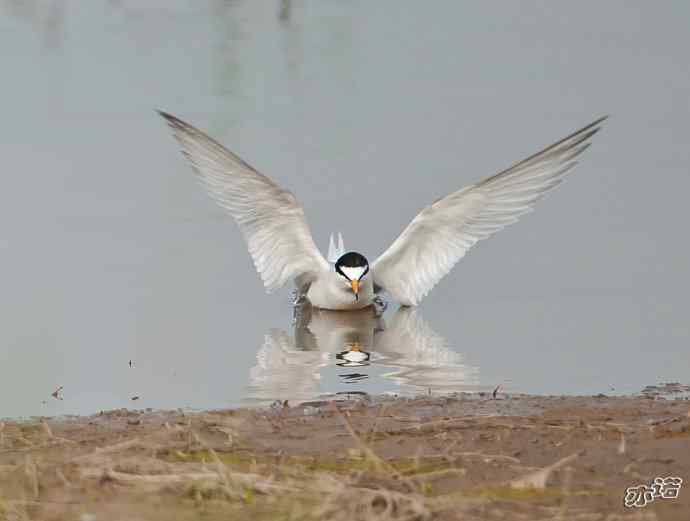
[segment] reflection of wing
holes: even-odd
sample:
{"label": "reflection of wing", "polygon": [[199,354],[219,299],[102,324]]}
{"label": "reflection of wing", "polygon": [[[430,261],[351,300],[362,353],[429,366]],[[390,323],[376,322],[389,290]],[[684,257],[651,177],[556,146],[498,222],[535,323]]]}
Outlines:
{"label": "reflection of wing", "polygon": [[576,157],[589,146],[589,140],[599,129],[605,118],[601,118],[555,144],[499,173],[440,199],[420,212],[394,242],[371,266],[375,284],[385,289],[402,305],[415,306],[441,280],[475,243],[490,236],[507,225],[516,222],[520,216],[532,210],[536,202],[561,182],[564,175],[576,165]]}
{"label": "reflection of wing", "polygon": [[314,280],[320,271],[331,269],[316,246],[306,221],[303,209],[291,192],[282,188],[269,178],[261,174],[234,154],[199,130],[171,115],[161,112],[182,148],[211,197],[236,220],[248,244],[248,250],[268,292],[281,287],[291,278],[299,278],[302,285]]}
{"label": "reflection of wing", "polygon": [[[303,350],[301,345],[296,345],[292,337],[284,330],[274,329],[267,334],[263,345],[257,353],[257,364],[250,370],[249,381],[248,399],[263,402],[269,402],[277,399],[295,401],[311,399],[318,393],[319,369],[328,363],[328,354],[315,350]],[[314,346],[316,341],[311,337],[310,343]],[[305,334],[301,338],[308,339],[310,335]]]}
{"label": "reflection of wing", "polygon": [[402,385],[410,385],[421,389],[444,390],[461,390],[478,385],[478,368],[468,366],[464,364],[462,355],[450,348],[446,339],[433,330],[421,317],[416,308],[402,307],[395,314],[385,330],[376,334],[374,341],[374,351],[384,357],[375,362],[383,365],[401,369],[399,371],[385,375]]}

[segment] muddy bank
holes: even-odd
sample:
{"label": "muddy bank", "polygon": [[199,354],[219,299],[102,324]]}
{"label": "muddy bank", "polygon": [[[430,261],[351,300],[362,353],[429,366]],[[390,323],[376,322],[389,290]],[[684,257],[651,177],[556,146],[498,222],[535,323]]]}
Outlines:
{"label": "muddy bank", "polygon": [[579,519],[583,520],[652,519],[687,521],[690,510],[690,489],[680,489],[677,498],[650,498],[645,507],[624,507],[625,488],[652,483],[655,477],[690,478],[690,402],[685,398],[661,398],[658,388],[637,397],[555,397],[466,395],[438,398],[396,399],[360,397],[332,402],[288,403],[261,410],[236,409],[198,413],[116,410],[85,417],[9,422],[0,424],[0,520],[73,519],[91,520],[138,519],[358,519],[446,520],[461,519]]}

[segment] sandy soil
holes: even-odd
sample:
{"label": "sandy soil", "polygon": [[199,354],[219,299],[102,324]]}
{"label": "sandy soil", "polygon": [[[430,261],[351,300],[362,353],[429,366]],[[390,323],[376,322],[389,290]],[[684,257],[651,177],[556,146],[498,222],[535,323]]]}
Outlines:
{"label": "sandy soil", "polygon": [[179,411],[108,411],[93,416],[0,423],[0,519],[25,520],[29,519],[99,521],[119,519],[281,519],[520,520],[690,520],[690,481],[675,499],[657,498],[640,508],[624,507],[625,488],[651,483],[656,476],[690,478],[690,403],[686,397],[663,399],[654,387],[637,397],[537,397],[521,395],[462,395],[408,399],[353,397],[341,401],[275,405],[263,410],[224,410],[190,414]]}

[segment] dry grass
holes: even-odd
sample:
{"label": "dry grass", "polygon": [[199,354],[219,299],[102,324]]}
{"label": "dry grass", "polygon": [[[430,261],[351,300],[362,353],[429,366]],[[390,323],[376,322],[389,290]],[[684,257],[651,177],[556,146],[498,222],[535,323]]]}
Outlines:
{"label": "dry grass", "polygon": [[[205,441],[200,431],[208,428],[203,419],[197,424],[177,425],[108,445],[83,450],[72,440],[55,437],[47,423],[13,425],[11,429],[4,429],[1,449],[15,463],[0,465],[0,520],[21,521],[40,518],[61,519],[178,519],[195,518],[200,514],[209,519],[227,519],[236,514],[248,515],[253,519],[372,519],[427,520],[431,515],[423,496],[358,486],[352,478],[344,479],[341,473],[348,465],[329,471],[312,471],[308,462],[297,464],[295,460],[275,463],[237,458],[231,445],[220,453]],[[357,437],[374,475],[396,479],[401,474],[380,459]],[[354,458],[350,467],[363,468],[359,458]],[[231,432],[231,438],[238,440],[237,433]],[[233,428],[227,424],[224,429],[230,432]]]}
{"label": "dry grass", "polygon": [[[137,416],[143,420],[133,424],[127,410],[69,423],[39,421],[0,423],[0,521],[58,520],[103,521],[119,519],[221,519],[366,521],[371,520],[425,521],[434,519],[589,520],[657,520],[652,509],[642,512],[610,511],[603,513],[581,507],[582,498],[606,498],[608,491],[576,484],[573,477],[583,453],[580,449],[538,465],[524,463],[522,456],[500,454],[512,436],[532,436],[538,430],[545,440],[571,439],[578,432],[588,440],[598,440],[601,432],[608,433],[611,457],[627,458],[626,450],[621,451],[620,426],[604,421],[559,430],[556,420],[550,419],[538,429],[528,417],[522,419],[457,417],[430,419],[422,426],[406,427],[415,418],[379,408],[373,412],[349,410],[329,404],[314,421],[312,433],[331,428],[330,439],[339,439],[342,447],[338,452],[310,456],[308,436],[292,450],[275,449],[254,439],[261,434],[264,440],[301,440],[297,427],[308,421],[287,409],[263,414],[205,413],[191,415]],[[391,439],[417,443],[417,449],[390,456]],[[624,467],[625,478],[646,479],[639,469],[646,461],[640,459]],[[433,454],[423,448],[441,444],[440,450]]]}

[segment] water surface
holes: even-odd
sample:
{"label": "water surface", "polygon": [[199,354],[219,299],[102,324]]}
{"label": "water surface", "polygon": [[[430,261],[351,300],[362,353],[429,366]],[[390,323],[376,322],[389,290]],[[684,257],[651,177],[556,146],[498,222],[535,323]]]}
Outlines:
{"label": "water surface", "polygon": [[[354,392],[415,393],[494,389],[542,393],[637,392],[649,383],[686,380],[689,373],[687,195],[690,191],[690,126],[687,3],[590,3],[567,5],[437,2],[164,1],[23,2],[0,0],[0,45],[3,70],[0,131],[4,186],[0,193],[0,416],[93,412],[114,407],[219,407]],[[329,233],[342,230],[347,246],[375,259],[424,205],[523,158],[604,113],[613,114],[572,177],[519,223],[476,246],[415,311],[398,313],[393,303],[380,324],[331,325],[324,317],[305,329],[293,327],[290,289],[266,296],[236,226],[203,193],[154,109],[165,109],[203,128],[257,168],[292,190],[303,204],[317,244],[326,249]],[[344,367],[336,356],[353,348],[370,352],[369,365]],[[63,401],[50,397],[61,385]]]}

